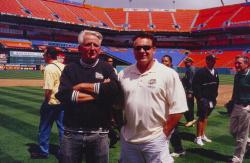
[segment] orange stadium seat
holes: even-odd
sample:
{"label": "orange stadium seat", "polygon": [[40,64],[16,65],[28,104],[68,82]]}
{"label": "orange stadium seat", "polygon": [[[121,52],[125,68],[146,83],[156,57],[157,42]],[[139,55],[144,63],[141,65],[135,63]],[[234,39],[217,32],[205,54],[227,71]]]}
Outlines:
{"label": "orange stadium seat", "polygon": [[72,12],[72,11],[65,7],[66,6],[68,5],[66,4],[60,3],[49,1],[43,1],[44,3],[53,13],[58,15],[59,17],[58,21],[59,20],[69,23],[75,24],[82,23],[78,18],[77,20],[77,15]]}
{"label": "orange stadium seat", "polygon": [[16,48],[20,49],[18,48],[23,49],[30,49],[32,48],[31,44],[32,46],[32,43],[28,41],[23,41],[7,40],[0,40],[0,44],[1,44],[6,48]]}
{"label": "orange stadium seat", "polygon": [[149,13],[149,11],[129,11],[128,14],[128,29],[133,30],[143,30],[147,31],[150,30]]}
{"label": "orange stadium seat", "polygon": [[41,18],[51,20],[56,20],[56,18],[52,16],[52,12],[49,8],[44,5],[43,1],[39,0],[18,0],[24,7],[30,11],[31,11],[31,13],[32,17]]}
{"label": "orange stadium seat", "polygon": [[192,23],[194,23],[196,15],[198,14],[198,11],[196,10],[177,10],[177,11],[173,13],[177,24],[181,27],[178,29],[182,32],[188,32],[192,29],[191,28]]}
{"label": "orange stadium seat", "polygon": [[71,5],[67,5],[66,7],[74,13],[78,18],[78,19],[80,18],[82,19],[84,24],[93,25],[98,26],[96,25],[101,25],[101,23],[99,21],[96,17],[89,13],[89,9],[84,7],[77,6]]}
{"label": "orange stadium seat", "polygon": [[215,15],[217,16],[212,17],[212,19],[211,20],[207,22],[207,24],[203,29],[220,28],[224,28],[226,26],[226,22],[232,17],[241,6],[239,5],[233,5],[229,6],[225,6],[223,7],[217,8],[218,10],[216,11],[220,11]]}
{"label": "orange stadium seat", "polygon": [[123,27],[126,22],[126,13],[122,10],[124,9],[105,9],[105,11],[112,20],[116,26],[120,26]]}
{"label": "orange stadium seat", "polygon": [[195,23],[193,28],[191,29],[194,30],[202,30],[206,25],[208,21],[209,23],[209,20],[213,18],[218,12],[218,8],[209,8],[211,9],[207,9],[201,10],[199,11],[199,15]]}
{"label": "orange stadium seat", "polygon": [[114,24],[111,19],[107,14],[103,8],[92,7],[90,8],[89,8],[92,15],[93,15],[103,23],[103,27],[104,26],[111,28],[114,28]]}
{"label": "orange stadium seat", "polygon": [[248,5],[243,6],[242,4],[243,7],[231,21],[231,25],[236,25],[243,24],[244,26],[244,23],[249,23],[250,17],[250,6]]}
{"label": "orange stadium seat", "polygon": [[18,4],[16,0],[1,0],[1,2],[0,9],[1,13],[6,13],[16,15],[23,16],[27,16],[30,14],[25,13],[22,9],[22,7]]}
{"label": "orange stadium seat", "polygon": [[171,12],[165,11],[153,11],[152,13],[151,11],[152,19],[152,24],[155,25],[155,30],[160,31],[176,31],[174,27],[174,24],[172,16],[171,17]]}

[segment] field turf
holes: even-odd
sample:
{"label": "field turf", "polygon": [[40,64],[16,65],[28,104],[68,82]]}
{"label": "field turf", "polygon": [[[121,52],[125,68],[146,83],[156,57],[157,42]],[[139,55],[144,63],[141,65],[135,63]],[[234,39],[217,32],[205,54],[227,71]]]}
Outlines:
{"label": "field turf", "polygon": [[[0,71],[0,79],[43,79],[43,73],[40,71]],[[220,79],[220,84],[232,84],[233,82],[233,75],[219,75]],[[183,76],[183,74],[180,74],[180,76]]]}
{"label": "field turf", "polygon": [[[48,160],[32,160],[30,157],[30,151],[34,150],[37,146],[37,137],[39,118],[39,108],[43,99],[43,91],[37,87],[0,87],[0,134],[1,132],[0,141],[0,162],[7,163],[43,163],[47,162],[52,163],[58,162],[55,156],[55,152],[58,146],[58,139],[57,130],[54,124],[50,140],[51,144],[51,153]],[[185,128],[181,123],[179,128],[183,139],[183,145],[187,152],[186,156],[176,159],[176,163],[203,163],[226,162],[231,156],[233,152],[234,143],[233,139],[228,130],[228,121],[229,119],[224,108],[216,108],[209,119],[207,134],[213,141],[213,143],[207,144],[205,146],[201,147],[193,143],[195,127]],[[110,163],[117,163],[119,156],[119,143],[113,148],[111,148],[110,157]],[[250,162],[250,151],[246,155],[245,163]]]}

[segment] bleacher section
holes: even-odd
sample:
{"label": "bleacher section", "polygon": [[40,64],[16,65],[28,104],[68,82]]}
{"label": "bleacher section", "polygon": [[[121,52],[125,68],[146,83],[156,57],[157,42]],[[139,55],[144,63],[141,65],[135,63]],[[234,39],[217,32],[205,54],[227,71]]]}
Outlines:
{"label": "bleacher section", "polygon": [[57,16],[58,21],[62,21],[66,23],[75,24],[80,24],[82,23],[72,11],[65,7],[67,5],[60,3],[59,3],[48,1],[44,1],[44,3],[54,15],[56,18]]}
{"label": "bleacher section", "polygon": [[41,18],[49,20],[56,20],[56,18],[52,16],[52,13],[50,9],[45,5],[43,1],[37,0],[32,0],[32,2],[27,0],[16,0],[19,1],[19,4],[31,13],[32,17],[36,18],[40,18],[41,20]]}
{"label": "bleacher section", "polygon": [[149,13],[148,11],[131,11],[133,12],[128,12],[128,29],[131,30],[139,30],[148,31],[152,29],[151,27],[150,29]]}
{"label": "bleacher section", "polygon": [[[215,66],[217,68],[234,68],[234,65],[235,57],[239,55],[248,55],[245,50],[231,50],[227,49],[223,50],[222,49],[219,49],[215,50],[203,50],[191,51],[191,53],[187,56],[185,57],[189,57],[192,58],[194,62],[193,65],[196,67],[202,67],[206,65],[205,59],[207,55],[211,54],[215,55],[218,59]],[[184,67],[184,65],[183,61],[178,65],[180,67]]]}
{"label": "bleacher section", "polygon": [[[217,68],[222,68],[233,69],[235,56],[242,54],[249,56],[250,34],[249,30],[250,26],[250,3],[245,3],[220,7],[198,10],[178,10],[172,9],[168,10],[160,9],[142,9],[104,8],[88,5],[78,5],[49,0],[1,0],[0,5],[0,18],[4,18],[0,23],[0,50],[7,56],[13,49],[19,51],[41,51],[48,46],[53,46],[58,48],[67,53],[78,54],[77,36],[80,30],[85,29],[96,29],[101,31],[104,36],[102,51],[106,54],[112,56],[117,60],[127,64],[131,64],[136,62],[133,55],[132,42],[132,37],[141,31],[148,31],[154,33],[157,39],[157,50],[155,56],[160,62],[162,56],[166,54],[172,56],[174,66],[184,67],[183,60],[187,56],[193,58],[195,67],[203,67],[205,64],[205,57],[209,54],[214,54],[219,58],[215,66]],[[182,48],[187,48],[190,52],[186,54],[187,50]],[[204,50],[192,50],[194,49],[206,49]],[[25,23],[21,23],[23,19]],[[236,33],[233,29],[237,29]]]}
{"label": "bleacher section", "polygon": [[191,30],[192,26],[195,21],[196,16],[198,16],[198,11],[194,10],[178,10],[172,14],[174,14],[174,16],[176,23],[177,30],[181,31],[182,32],[189,32]]}
{"label": "bleacher section", "polygon": [[111,19],[116,26],[117,29],[117,27],[121,27],[123,28],[126,22],[126,13],[122,10],[124,9],[106,9],[106,11],[105,11]]}
{"label": "bleacher section", "polygon": [[184,32],[208,30],[228,28],[238,26],[242,26],[244,27],[249,26],[250,21],[250,7],[249,3],[239,4],[200,10],[166,10],[128,9],[121,9],[103,8],[87,5],[83,6],[48,0],[32,0],[32,2],[27,0],[11,0],[5,1],[1,0],[0,10],[1,14],[14,15],[22,17],[41,19],[43,20],[52,21],[89,26],[104,28],[115,30],[149,31]]}
{"label": "bleacher section", "polygon": [[26,17],[30,15],[26,13],[22,10],[22,9],[20,5],[18,4],[16,0],[1,0],[0,11],[2,13],[14,15],[21,16],[21,17],[26,16]]}
{"label": "bleacher section", "polygon": [[167,31],[172,32],[177,30],[174,28],[174,24],[173,19],[171,15],[171,12],[161,11],[154,11],[156,12],[151,12],[152,18],[152,23],[155,27],[154,31]]}

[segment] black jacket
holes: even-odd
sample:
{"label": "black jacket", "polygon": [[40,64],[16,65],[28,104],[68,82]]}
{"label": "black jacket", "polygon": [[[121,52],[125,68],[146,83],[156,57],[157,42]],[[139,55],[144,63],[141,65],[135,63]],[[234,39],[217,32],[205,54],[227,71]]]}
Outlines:
{"label": "black jacket", "polygon": [[218,94],[219,78],[218,73],[215,69],[214,74],[214,75],[211,74],[209,70],[205,67],[200,69],[195,73],[192,84],[194,95],[198,101],[199,100],[202,98],[205,98],[209,100],[216,101],[216,96],[217,98]]}
{"label": "black jacket", "polygon": [[[75,129],[97,129],[101,127],[104,128],[109,128],[111,117],[111,106],[119,93],[120,89],[116,74],[115,73],[112,66],[104,62],[99,61],[96,66],[92,67],[83,66],[80,62],[76,63],[72,63],[66,66],[61,76],[59,90],[56,96],[61,102],[65,107],[64,122],[64,126],[68,128]],[[72,89],[73,86],[82,82],[87,83],[95,83],[100,82],[100,89],[99,94],[96,96],[96,100],[87,102],[77,103],[73,103],[71,100],[73,90]],[[106,79],[110,78],[111,82],[107,83],[101,83]]]}

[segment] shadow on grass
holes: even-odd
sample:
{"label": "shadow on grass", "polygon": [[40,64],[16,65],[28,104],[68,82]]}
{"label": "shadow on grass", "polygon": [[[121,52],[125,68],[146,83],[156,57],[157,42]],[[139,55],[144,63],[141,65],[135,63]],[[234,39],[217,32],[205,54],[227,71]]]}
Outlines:
{"label": "shadow on grass", "polygon": [[228,112],[226,111],[217,111],[219,114],[225,116],[223,115],[228,116],[229,116]]}
{"label": "shadow on grass", "polygon": [[189,141],[194,142],[195,137],[196,138],[195,134],[186,132],[181,132],[179,133],[182,139],[185,140]]}
{"label": "shadow on grass", "polygon": [[42,88],[30,87],[1,87],[0,90],[7,90],[7,91],[9,90],[14,91],[18,93],[25,93],[37,96],[41,96],[41,97],[43,96],[43,92]]}
{"label": "shadow on grass", "polygon": [[[39,153],[40,151],[39,145],[37,144],[32,143],[29,143],[25,145],[28,146],[28,151],[30,154],[30,158],[32,158],[31,155],[32,157],[32,153]],[[49,154],[54,155],[58,160],[59,158],[59,146],[54,144],[49,144]]]}
{"label": "shadow on grass", "polygon": [[212,159],[216,161],[223,161],[228,162],[231,158],[232,156],[225,155],[218,153],[213,150],[198,148],[193,148],[189,149],[186,149],[186,151],[192,153],[197,154],[203,157],[208,157],[206,158]]}
{"label": "shadow on grass", "polygon": [[[38,126],[33,126],[25,122],[23,122],[19,120],[3,114],[1,112],[0,114],[0,119],[1,127],[7,128],[8,129],[18,134],[23,136],[24,137],[29,138],[31,140],[35,141],[37,140],[37,136]],[[57,135],[55,133],[51,133],[51,137],[56,137]]]}
{"label": "shadow on grass", "polygon": [[15,160],[13,157],[2,151],[1,150],[0,148],[0,162],[3,163],[1,162],[6,163],[21,163],[21,161]]}
{"label": "shadow on grass", "polygon": [[34,115],[39,116],[39,110],[42,103],[42,101],[38,106],[38,107],[33,106],[35,105],[30,105],[22,104],[18,101],[14,101],[14,100],[7,99],[0,97],[1,104],[2,106],[6,106],[10,109],[13,109],[22,110],[26,112]]}
{"label": "shadow on grass", "polygon": [[22,94],[15,94],[17,93],[13,91],[9,91],[5,90],[7,91],[0,90],[0,94],[5,96],[8,97],[19,99],[21,99],[27,101],[38,103],[41,103],[42,101],[42,97],[37,97],[36,99],[33,95],[33,98],[32,98],[32,94],[28,94],[31,95],[31,97],[30,95],[29,97],[27,96],[25,96],[25,94],[21,92],[20,93]]}

